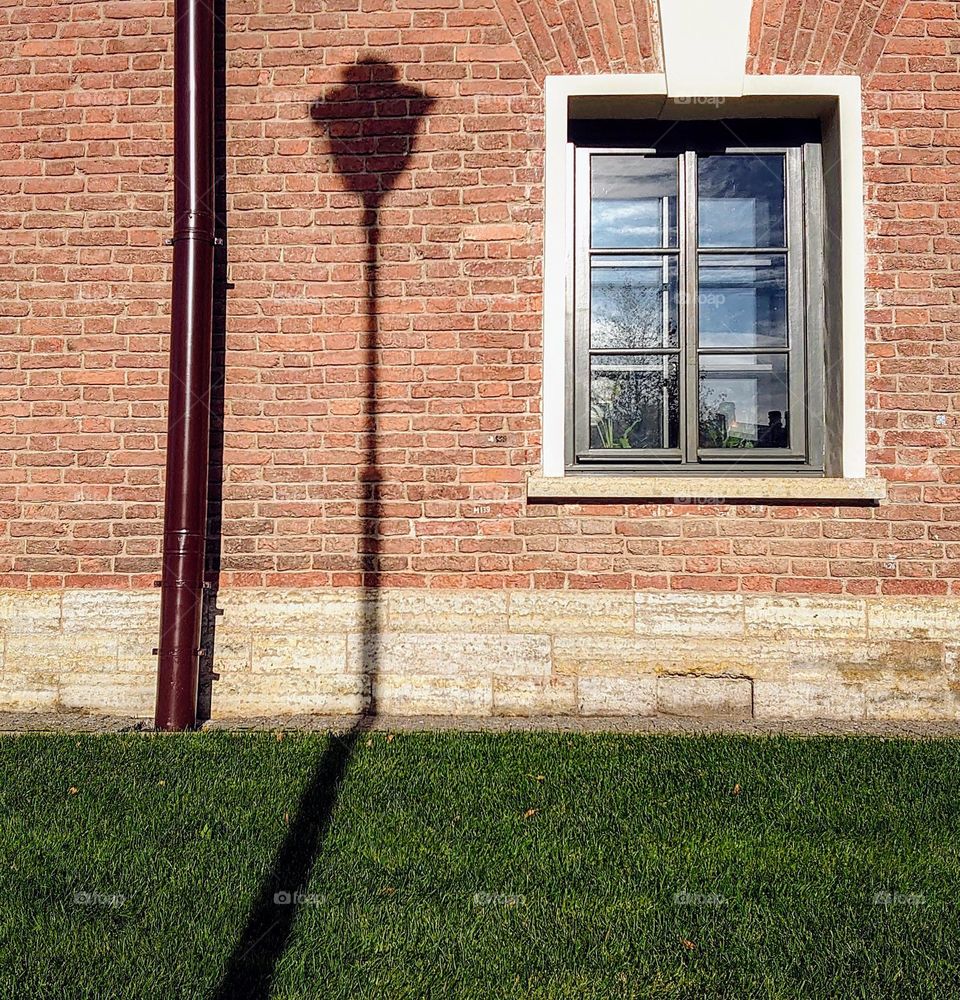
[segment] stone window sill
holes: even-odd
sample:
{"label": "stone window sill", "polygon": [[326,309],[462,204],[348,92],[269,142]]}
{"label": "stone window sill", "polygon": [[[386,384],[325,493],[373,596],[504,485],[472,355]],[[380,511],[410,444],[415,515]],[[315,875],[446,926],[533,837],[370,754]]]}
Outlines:
{"label": "stone window sill", "polygon": [[570,475],[562,477],[531,476],[527,481],[527,499],[534,500],[568,502],[593,501],[648,501],[676,503],[717,504],[752,502],[757,503],[853,503],[876,504],[886,498],[886,481],[880,478],[752,477],[678,477]]}

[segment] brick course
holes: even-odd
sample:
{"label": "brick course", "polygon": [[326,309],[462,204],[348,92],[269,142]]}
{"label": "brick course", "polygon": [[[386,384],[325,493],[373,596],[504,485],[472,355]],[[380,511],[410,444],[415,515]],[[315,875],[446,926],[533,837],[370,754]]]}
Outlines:
{"label": "brick course", "polygon": [[[960,593],[960,181],[960,20],[956,2],[756,2],[748,68],[754,72],[857,72],[863,77],[868,241],[869,471],[889,481],[889,500],[878,508],[741,505],[527,505],[522,484],[539,465],[542,229],[543,77],[556,72],[657,71],[657,27],[646,0],[227,0],[226,120],[228,232],[222,583],[230,587],[404,587],[842,595],[955,595]],[[172,4],[163,0],[56,3],[31,1],[0,6],[0,295],[4,319],[0,361],[0,575],[6,588],[144,588],[159,574],[170,272]],[[377,200],[378,318],[371,318],[366,269],[372,201]],[[392,108],[381,92],[391,75],[407,96]],[[389,192],[370,189],[370,168],[389,178]]]}

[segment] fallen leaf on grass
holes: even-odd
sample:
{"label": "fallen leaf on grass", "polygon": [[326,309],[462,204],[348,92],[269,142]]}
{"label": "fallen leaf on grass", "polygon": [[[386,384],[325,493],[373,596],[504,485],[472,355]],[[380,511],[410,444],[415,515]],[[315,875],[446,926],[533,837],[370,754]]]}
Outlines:
{"label": "fallen leaf on grass", "polygon": [[528,774],[528,777],[532,778],[537,781],[540,782],[545,780],[545,775],[541,774],[534,775],[532,774]]}
{"label": "fallen leaf on grass", "polygon": [[373,743],[373,739],[369,738],[365,743],[366,748],[367,747],[371,747]]}
{"label": "fallen leaf on grass", "polygon": [[389,743],[393,742],[395,737],[393,733],[387,735],[386,740]]}
{"label": "fallen leaf on grass", "polygon": [[396,893],[396,889],[391,886],[385,886],[380,889],[379,892],[380,895],[391,896]]}
{"label": "fallen leaf on grass", "polygon": [[74,795],[78,794],[79,789],[74,786],[72,786],[68,788],[68,794],[70,795]]}
{"label": "fallen leaf on grass", "polygon": [[741,785],[738,783],[736,783],[732,791],[732,795],[737,796],[741,793]]}
{"label": "fallen leaf on grass", "polygon": [[682,943],[685,949],[693,951],[696,948],[696,944],[688,939],[683,939]]}
{"label": "fallen leaf on grass", "polygon": [[279,742],[283,740],[285,735],[283,731],[277,731],[275,734],[276,741]]}
{"label": "fallen leaf on grass", "polygon": [[524,813],[523,818],[526,819],[531,817],[537,814],[539,810],[535,808],[530,808]]}

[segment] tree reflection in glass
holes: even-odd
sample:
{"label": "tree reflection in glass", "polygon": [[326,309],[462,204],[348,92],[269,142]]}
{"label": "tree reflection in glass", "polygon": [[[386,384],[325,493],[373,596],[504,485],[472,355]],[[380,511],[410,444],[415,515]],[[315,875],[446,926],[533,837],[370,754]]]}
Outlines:
{"label": "tree reflection in glass", "polygon": [[677,358],[668,356],[618,356],[594,359],[591,374],[591,447],[603,449],[664,449],[678,447],[679,425],[679,370]]}

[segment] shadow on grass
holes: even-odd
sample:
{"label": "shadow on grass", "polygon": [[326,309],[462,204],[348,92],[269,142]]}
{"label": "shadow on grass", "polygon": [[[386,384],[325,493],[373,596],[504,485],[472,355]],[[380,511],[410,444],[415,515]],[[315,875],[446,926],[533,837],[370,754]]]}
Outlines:
{"label": "shadow on grass", "polygon": [[344,735],[332,735],[323,756],[308,780],[279,851],[258,892],[245,927],[227,963],[226,972],[214,995],[219,1000],[239,1000],[269,997],[277,966],[288,944],[298,912],[333,813],[358,739],[369,729],[377,710],[378,640],[382,626],[380,589],[382,477],[377,437],[379,340],[378,333],[380,206],[407,166],[419,124],[433,102],[421,91],[401,82],[395,66],[370,58],[346,69],[341,84],[312,105],[309,114],[327,139],[334,166],[346,189],[358,195],[362,211],[358,222],[366,237],[362,276],[366,294],[357,307],[366,318],[359,345],[364,357],[356,393],[362,405],[357,428],[363,461],[357,486],[361,526],[359,548],[363,625],[359,691],[362,714]]}

